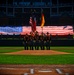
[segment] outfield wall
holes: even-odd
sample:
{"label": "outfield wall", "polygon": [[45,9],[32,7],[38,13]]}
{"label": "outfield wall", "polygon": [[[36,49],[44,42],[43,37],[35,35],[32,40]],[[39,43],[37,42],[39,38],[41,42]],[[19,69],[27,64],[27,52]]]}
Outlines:
{"label": "outfield wall", "polygon": [[[49,45],[54,46],[74,46],[74,39],[70,39],[68,40],[51,40],[51,44]],[[23,41],[24,40],[0,40],[0,46],[24,46]]]}

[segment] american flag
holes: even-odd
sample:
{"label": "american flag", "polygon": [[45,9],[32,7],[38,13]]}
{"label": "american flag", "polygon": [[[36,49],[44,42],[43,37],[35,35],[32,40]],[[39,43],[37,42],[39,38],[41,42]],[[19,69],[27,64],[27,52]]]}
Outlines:
{"label": "american flag", "polygon": [[[12,35],[15,33],[17,35],[21,34],[22,35],[26,34],[27,32],[29,34],[31,31],[31,26],[15,26],[17,27],[13,26],[14,27],[6,26],[2,27],[1,25],[0,30],[0,34],[5,34],[3,35],[7,34]],[[55,34],[62,35],[73,34],[74,36],[73,27],[72,26],[68,26],[64,29],[63,30],[64,26],[44,26],[43,31],[45,33],[49,32],[50,34],[55,35],[53,34],[57,35]],[[41,26],[36,26],[36,30],[40,33],[42,33]],[[35,28],[34,27],[34,29],[35,29]]]}
{"label": "american flag", "polygon": [[22,28],[24,27],[20,26],[15,26],[17,27],[13,26],[15,27],[9,26],[3,26],[5,27],[0,27],[0,33],[3,34],[15,34],[13,33],[18,34],[19,34],[24,30]]}
{"label": "american flag", "polygon": [[32,17],[30,17],[30,20],[29,22],[32,26]]}
{"label": "american flag", "polygon": [[30,21],[29,22],[31,26],[31,31],[34,32],[36,31],[36,17],[34,16],[32,17],[30,17]]}

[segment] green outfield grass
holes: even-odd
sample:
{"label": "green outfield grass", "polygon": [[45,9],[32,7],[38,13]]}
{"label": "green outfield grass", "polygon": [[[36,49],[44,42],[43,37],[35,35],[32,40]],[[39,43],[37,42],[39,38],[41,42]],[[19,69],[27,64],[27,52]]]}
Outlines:
{"label": "green outfield grass", "polygon": [[24,47],[0,47],[0,53],[6,53],[19,51],[24,50]]}
{"label": "green outfield grass", "polygon": [[74,64],[74,54],[71,54],[67,55],[48,55],[44,56],[30,55],[0,55],[0,64]]}
{"label": "green outfield grass", "polygon": [[51,50],[59,51],[63,52],[74,53],[74,47],[69,46],[71,47],[66,47],[62,46],[64,47],[51,47]]}
{"label": "green outfield grass", "polygon": [[72,53],[73,54],[69,54],[57,55],[39,55],[41,56],[33,55],[7,55],[2,53],[17,51],[22,50],[23,50],[23,47],[0,47],[0,64],[74,64],[74,47],[51,47],[52,50],[56,50],[59,51]]}

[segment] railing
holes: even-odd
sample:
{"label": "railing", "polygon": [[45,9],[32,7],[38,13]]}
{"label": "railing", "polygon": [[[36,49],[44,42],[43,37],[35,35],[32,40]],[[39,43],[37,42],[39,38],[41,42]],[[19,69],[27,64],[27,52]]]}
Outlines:
{"label": "railing", "polygon": [[74,3],[61,3],[57,4],[52,4],[52,6],[73,6],[74,4]]}
{"label": "railing", "polygon": [[29,2],[25,2],[27,3],[20,3],[16,4],[18,3],[8,4],[0,4],[0,7],[4,7],[8,6],[9,8],[9,6],[14,7],[30,7],[28,8],[34,7],[32,8],[37,7],[54,7],[58,6],[61,7],[70,6],[74,6],[74,3],[65,3],[67,4],[64,3],[60,4],[62,3],[57,4],[53,4],[49,2],[46,4],[45,2],[41,3],[37,3],[36,1],[36,3],[32,3],[32,4]]}

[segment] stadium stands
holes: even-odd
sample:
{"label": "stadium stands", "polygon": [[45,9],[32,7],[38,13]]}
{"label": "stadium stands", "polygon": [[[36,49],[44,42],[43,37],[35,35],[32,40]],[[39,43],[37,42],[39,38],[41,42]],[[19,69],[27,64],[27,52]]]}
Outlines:
{"label": "stadium stands", "polygon": [[[31,29],[31,25],[30,27],[29,21],[30,17],[32,14],[35,15],[37,21],[36,22],[37,26],[36,28],[39,34],[41,35],[42,32],[46,34],[47,32],[51,35],[52,39],[73,39],[74,31],[74,20],[73,22],[74,18],[74,5],[73,7],[74,3],[74,0],[65,1],[63,0],[39,0],[41,1],[35,0],[10,0],[12,1],[8,0],[1,0],[0,5],[0,42],[2,43],[3,40],[9,41],[9,39],[14,41],[13,39],[16,39],[17,42],[19,40],[20,41],[22,37],[26,34],[29,34],[30,36]],[[41,13],[43,10],[45,20],[45,24],[43,28],[43,31],[42,28],[40,27],[41,19]],[[20,36],[21,34],[21,38]]]}

